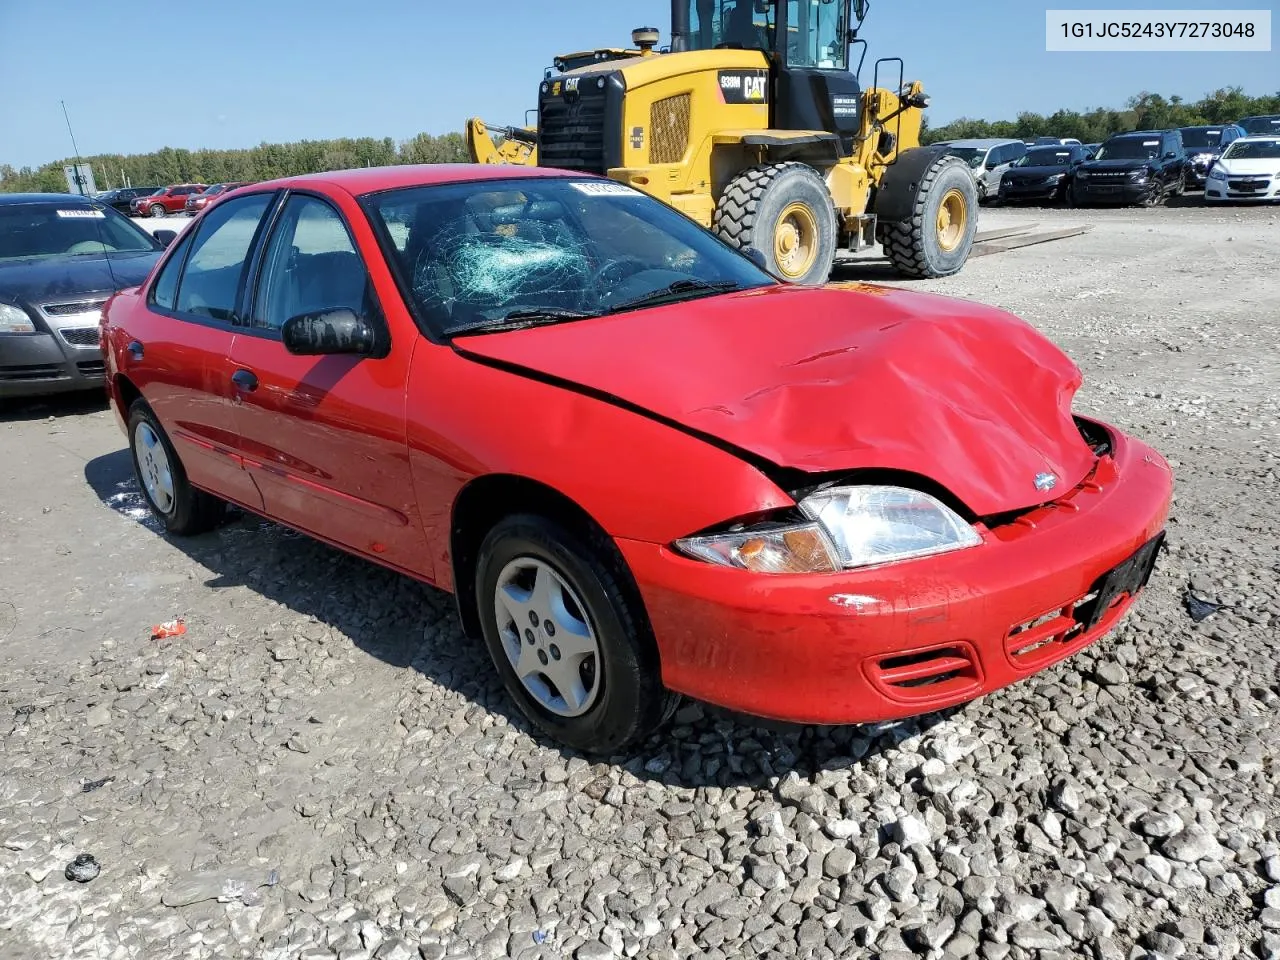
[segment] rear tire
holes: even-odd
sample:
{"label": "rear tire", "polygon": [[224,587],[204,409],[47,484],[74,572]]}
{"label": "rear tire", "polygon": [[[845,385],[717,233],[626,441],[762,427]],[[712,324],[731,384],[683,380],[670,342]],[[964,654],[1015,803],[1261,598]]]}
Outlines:
{"label": "rear tire", "polygon": [[830,274],[837,246],[837,226],[835,209],[825,182],[815,169],[803,163],[787,162],[749,168],[731,181],[720,198],[713,216],[712,230],[737,249],[751,247],[763,253],[769,271],[785,282],[808,284],[824,283]]}
{"label": "rear tire", "polygon": [[192,486],[189,482],[182,464],[165,431],[146,402],[138,398],[131,406],[127,415],[131,457],[139,487],[149,508],[170,534],[183,536],[199,534],[214,529],[224,521],[226,512],[225,502]]}
{"label": "rear tire", "polygon": [[[474,585],[485,643],[509,695],[528,719],[548,736],[574,749],[597,754],[616,753],[648,735],[671,716],[680,698],[663,687],[657,648],[637,589],[616,547],[598,532],[573,530],[552,519],[537,514],[517,514],[499,521],[484,539],[479,552]],[[572,637],[580,643],[586,635],[594,653],[564,652],[564,658],[579,657],[565,683],[581,682],[582,686],[572,698],[560,692],[557,676],[565,677],[557,639]],[[539,602],[537,577],[548,573],[552,602]],[[583,632],[571,632],[562,624],[565,616]],[[523,619],[536,615],[543,621],[542,629]],[[521,598],[511,604],[512,590]]]}
{"label": "rear tire", "polygon": [[877,234],[886,255],[900,274],[913,280],[950,276],[962,268],[971,250],[977,226],[977,194],[973,178],[963,160],[943,155],[936,160],[925,170],[919,185],[910,218],[901,222],[878,222]]}

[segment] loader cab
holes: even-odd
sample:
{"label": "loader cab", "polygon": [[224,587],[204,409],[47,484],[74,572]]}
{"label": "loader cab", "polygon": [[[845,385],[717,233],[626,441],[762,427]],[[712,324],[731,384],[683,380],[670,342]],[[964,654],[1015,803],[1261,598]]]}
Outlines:
{"label": "loader cab", "polygon": [[819,130],[837,134],[848,152],[861,121],[861,93],[856,75],[850,71],[849,52],[853,31],[865,13],[865,0],[672,0],[672,52],[731,48],[760,50],[769,61],[769,88],[770,127],[785,130]]}

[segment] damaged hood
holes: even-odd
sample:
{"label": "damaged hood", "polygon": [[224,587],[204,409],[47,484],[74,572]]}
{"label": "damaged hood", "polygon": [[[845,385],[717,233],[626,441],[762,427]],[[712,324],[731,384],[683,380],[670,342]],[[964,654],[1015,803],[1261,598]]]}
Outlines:
{"label": "damaged hood", "polygon": [[[554,326],[455,339],[463,353],[608,395],[782,467],[815,473],[860,469],[893,469],[922,475],[944,486],[980,516],[1029,507],[1057,497],[1083,480],[1095,460],[1073,421],[1070,402],[1082,379],[1077,367],[1055,346],[1020,319],[988,306],[888,288],[856,284],[809,288],[775,286]],[[1056,476],[1056,484],[1046,491],[1046,472]]]}

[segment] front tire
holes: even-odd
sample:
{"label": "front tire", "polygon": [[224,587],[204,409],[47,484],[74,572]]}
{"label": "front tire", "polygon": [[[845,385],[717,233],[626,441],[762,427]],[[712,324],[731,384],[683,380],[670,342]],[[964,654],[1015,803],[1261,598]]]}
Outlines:
{"label": "front tire", "polygon": [[601,534],[581,534],[548,517],[521,513],[501,520],[486,536],[479,553],[474,586],[486,645],[507,691],[524,715],[545,734],[578,751],[601,754],[615,753],[650,733],[669,717],[678,698],[662,687],[657,650],[640,597],[615,547]]}
{"label": "front tire", "polygon": [[149,508],[170,534],[185,536],[206,532],[219,526],[225,518],[226,505],[223,501],[192,486],[187,479],[184,468],[163,428],[146,402],[139,398],[130,407],[128,421],[131,456],[137,481]]}
{"label": "front tire", "polygon": [[163,206],[159,204],[153,204],[149,210],[149,216],[153,218],[160,218],[165,216],[167,212]]}
{"label": "front tire", "polygon": [[751,247],[763,253],[769,271],[785,282],[804,284],[824,283],[830,275],[837,244],[837,226],[834,206],[825,182],[815,169],[803,163],[787,162],[749,168],[729,183],[717,204],[712,223],[712,230],[737,249]]}
{"label": "front tire", "polygon": [[880,222],[877,227],[877,233],[885,253],[899,273],[908,278],[921,279],[944,277],[958,272],[967,260],[975,237],[977,224],[977,194],[973,178],[964,162],[956,158],[942,155],[927,168],[919,184],[910,219],[900,222]]}

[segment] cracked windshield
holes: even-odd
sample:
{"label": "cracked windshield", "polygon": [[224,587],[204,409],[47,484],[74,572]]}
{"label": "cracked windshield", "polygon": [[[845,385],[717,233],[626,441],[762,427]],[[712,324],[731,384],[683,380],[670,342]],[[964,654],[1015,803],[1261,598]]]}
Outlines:
{"label": "cracked windshield", "polygon": [[663,204],[620,184],[596,181],[526,180],[412,188],[379,195],[368,202],[390,237],[402,276],[421,315],[441,334],[579,318],[772,284],[774,280],[746,259]]}

